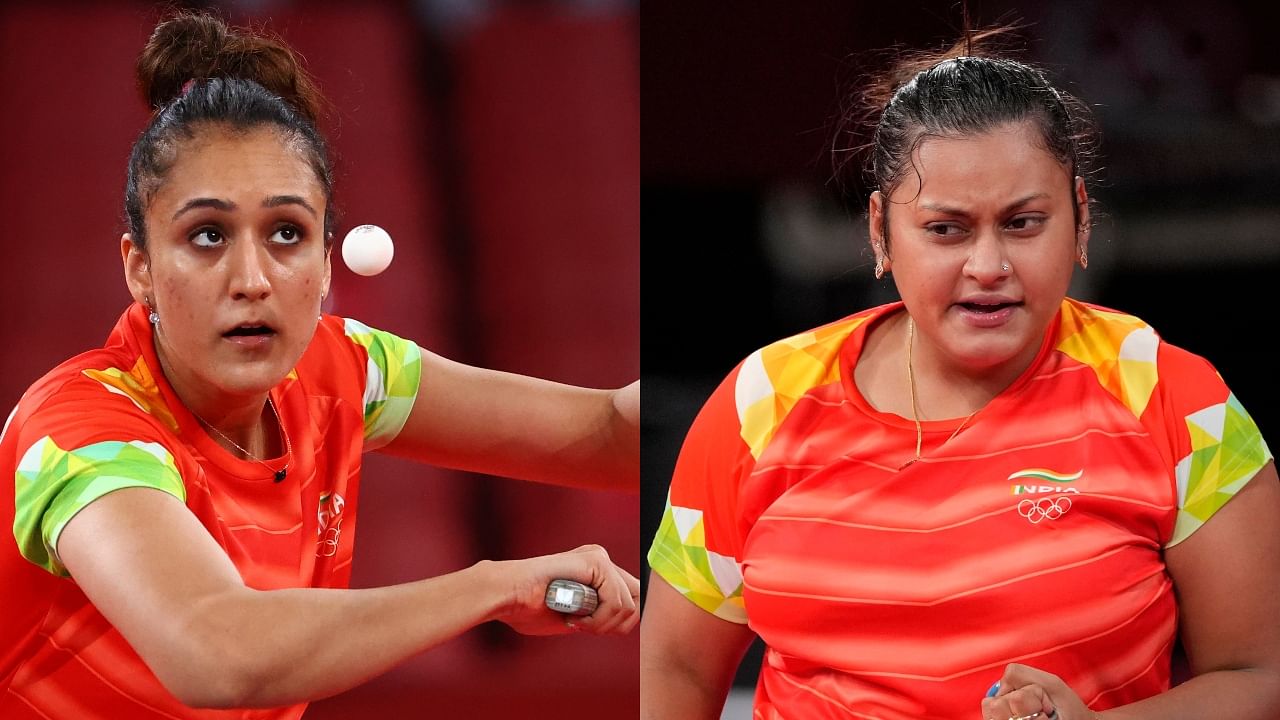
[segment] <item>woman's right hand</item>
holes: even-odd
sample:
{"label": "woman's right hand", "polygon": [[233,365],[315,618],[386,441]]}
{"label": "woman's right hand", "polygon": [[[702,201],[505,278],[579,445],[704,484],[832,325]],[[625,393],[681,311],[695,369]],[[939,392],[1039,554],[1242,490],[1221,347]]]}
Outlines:
{"label": "woman's right hand", "polygon": [[[612,562],[604,548],[597,545],[585,545],[571,551],[528,559],[492,562],[492,568],[500,587],[506,589],[508,599],[500,605],[494,617],[521,633],[529,635],[550,635],[570,633],[579,630],[597,634],[627,634],[634,628],[639,620],[639,580]],[[595,588],[599,597],[599,606],[590,616],[567,616],[549,609],[545,603],[547,586],[554,579],[574,580]]]}

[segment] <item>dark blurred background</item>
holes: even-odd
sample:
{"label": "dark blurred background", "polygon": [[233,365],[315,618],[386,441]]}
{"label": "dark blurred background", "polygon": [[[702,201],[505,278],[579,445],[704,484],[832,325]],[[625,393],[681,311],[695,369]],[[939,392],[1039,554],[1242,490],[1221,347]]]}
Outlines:
{"label": "dark blurred background", "polygon": [[[649,289],[646,305],[642,547],[646,551],[661,517],[669,475],[686,429],[712,389],[740,359],[765,344],[896,297],[891,281],[874,282],[864,214],[869,188],[855,184],[842,193],[832,180],[831,128],[841,98],[879,48],[941,49],[963,36],[960,2],[853,3],[830,0],[733,4],[703,0],[646,0],[641,7],[642,107],[641,195]],[[1280,410],[1269,345],[1280,249],[1280,60],[1272,39],[1280,9],[1241,0],[1217,3],[1092,0],[1073,2],[973,2],[967,5],[975,24],[1025,20],[1023,59],[1040,64],[1066,89],[1094,107],[1102,132],[1102,173],[1090,190],[1103,213],[1092,235],[1089,270],[1077,273],[1071,294],[1147,319],[1165,339],[1210,359],[1273,443],[1280,442]],[[758,665],[758,648],[739,674],[739,684],[753,684]]]}
{"label": "dark blurred background", "polygon": [[[173,7],[209,7],[236,23],[267,27],[301,52],[335,108],[323,126],[334,148],[340,238],[353,226],[371,222],[386,228],[397,243],[391,269],[373,279],[354,276],[335,256],[333,290],[325,309],[400,334],[457,360],[587,386],[617,387],[639,377],[639,58],[635,7],[624,0],[291,2],[259,0]],[[6,227],[0,273],[0,302],[12,309],[0,318],[0,405],[8,410],[30,383],[64,359],[102,343],[128,301],[119,252],[126,160],[148,114],[134,87],[133,62],[162,12],[144,2],[0,2],[1,192]],[[639,498],[630,494],[571,491],[438,470],[370,454],[365,465],[353,585],[376,586],[447,573],[483,559],[526,557],[599,542],[628,570],[639,572]],[[585,708],[607,708],[606,716],[638,715],[638,637],[525,639],[494,623],[477,629],[351,692],[313,705],[306,718],[507,717],[549,718]]]}

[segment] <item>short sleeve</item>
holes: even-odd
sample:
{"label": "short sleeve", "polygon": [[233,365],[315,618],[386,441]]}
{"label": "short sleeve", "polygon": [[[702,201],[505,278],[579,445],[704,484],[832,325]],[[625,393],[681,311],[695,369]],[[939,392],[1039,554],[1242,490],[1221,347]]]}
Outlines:
{"label": "short sleeve", "polygon": [[1205,360],[1178,348],[1162,344],[1159,357],[1160,387],[1158,393],[1164,406],[1158,416],[1172,450],[1178,510],[1172,535],[1165,547],[1172,546],[1184,540],[1202,526],[1266,465],[1273,457],[1257,425],[1214,368]]}
{"label": "short sleeve", "polygon": [[[69,520],[88,505],[107,494],[123,488],[148,487],[165,492],[185,503],[186,491],[172,454],[161,443],[140,439],[77,441],[67,439],[84,432],[59,432],[56,428],[84,424],[80,413],[50,422],[46,416],[72,412],[68,408],[36,412],[24,425],[35,431],[19,433],[20,454],[14,477],[15,503],[13,534],[20,553],[29,561],[56,575],[68,575],[56,551],[60,535]],[[127,419],[114,425],[121,437],[129,433]],[[34,436],[30,441],[20,435]]]}
{"label": "short sleeve", "polygon": [[738,515],[738,490],[755,463],[742,437],[735,399],[736,370],[714,392],[697,417],[687,435],[675,468],[663,517],[648,554],[649,565],[656,573],[697,606],[723,619],[737,623],[747,623],[747,617],[742,595],[741,549],[742,540]]}
{"label": "short sleeve", "polygon": [[400,432],[408,418],[420,389],[422,365],[421,349],[413,342],[384,331],[377,330],[351,319],[343,319],[346,337],[366,350],[367,361],[363,400],[365,451],[374,450],[389,444]]}

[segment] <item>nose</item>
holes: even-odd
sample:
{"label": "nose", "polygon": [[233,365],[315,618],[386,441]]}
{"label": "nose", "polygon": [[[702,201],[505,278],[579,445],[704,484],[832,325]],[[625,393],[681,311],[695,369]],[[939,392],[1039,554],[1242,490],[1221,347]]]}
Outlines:
{"label": "nose", "polygon": [[270,295],[271,287],[269,268],[272,261],[268,251],[261,243],[250,240],[232,243],[227,256],[228,266],[228,291],[233,299],[263,299]]}
{"label": "nose", "polygon": [[992,285],[1009,275],[1012,269],[1006,254],[1004,244],[997,233],[991,230],[979,231],[972,242],[970,254],[964,266],[965,273],[983,285]]}

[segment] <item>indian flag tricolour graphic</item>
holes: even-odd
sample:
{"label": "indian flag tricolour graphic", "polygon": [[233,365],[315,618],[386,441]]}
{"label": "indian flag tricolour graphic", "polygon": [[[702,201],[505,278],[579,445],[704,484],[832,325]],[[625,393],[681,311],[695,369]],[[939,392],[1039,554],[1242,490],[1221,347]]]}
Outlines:
{"label": "indian flag tricolour graphic", "polygon": [[1072,474],[1064,474],[1056,473],[1050,470],[1041,468],[1032,468],[1015,472],[1008,477],[1009,481],[1024,479],[1045,481],[1061,483],[1067,483],[1072,482],[1080,478],[1083,473],[1083,469],[1079,470]]}

